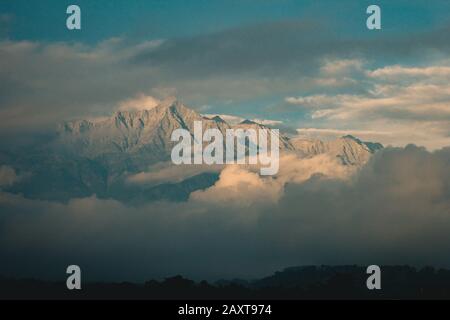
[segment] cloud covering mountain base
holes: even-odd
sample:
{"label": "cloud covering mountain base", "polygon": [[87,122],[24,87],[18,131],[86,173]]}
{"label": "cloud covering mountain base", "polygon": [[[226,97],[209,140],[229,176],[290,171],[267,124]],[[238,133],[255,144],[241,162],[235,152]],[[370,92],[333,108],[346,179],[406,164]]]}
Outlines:
{"label": "cloud covering mountain base", "polygon": [[345,180],[338,175],[325,178],[319,174],[300,179],[283,179],[283,166],[277,179],[265,180],[249,170],[231,167],[224,170],[215,185],[206,190],[193,192],[187,202],[158,202],[132,207],[115,200],[104,200],[93,197],[71,200],[66,204],[48,201],[26,199],[22,196],[0,193],[0,273],[6,275],[63,278],[67,264],[79,264],[84,272],[85,279],[104,280],[137,280],[181,274],[198,279],[203,278],[210,279],[240,277],[257,277],[291,265],[316,264],[401,264],[450,266],[450,148],[433,152],[411,145],[404,148],[387,148],[376,153],[367,164],[356,173]]}

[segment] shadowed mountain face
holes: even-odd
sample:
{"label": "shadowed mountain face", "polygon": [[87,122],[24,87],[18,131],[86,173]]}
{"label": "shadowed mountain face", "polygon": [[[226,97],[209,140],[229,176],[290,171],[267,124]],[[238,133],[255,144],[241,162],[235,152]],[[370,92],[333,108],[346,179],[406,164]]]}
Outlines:
{"label": "shadowed mountain face", "polygon": [[[194,121],[202,121],[203,130],[212,128],[217,129],[225,135],[226,129],[269,129],[263,125],[247,120],[235,125],[231,125],[218,116],[211,118],[204,117],[173,98],[168,98],[150,110],[120,111],[105,119],[68,121],[59,126],[56,138],[35,148],[2,154],[2,165],[10,166],[25,178],[3,189],[15,193],[21,193],[30,198],[64,201],[77,197],[86,197],[94,194],[101,198],[111,198],[130,203],[138,203],[155,200],[185,201],[191,192],[212,186],[217,180],[219,173],[206,170],[171,182],[162,181],[155,185],[132,185],[127,182],[127,178],[131,175],[150,170],[157,163],[170,163],[171,150],[177,142],[171,142],[171,133],[178,128],[189,130],[193,136]],[[334,158],[338,158],[343,165],[362,166],[374,152],[383,147],[377,143],[365,143],[352,136],[346,136],[332,141],[310,140],[297,137],[290,137],[280,133],[280,153],[294,153],[300,158],[309,158],[322,154],[327,154]]]}

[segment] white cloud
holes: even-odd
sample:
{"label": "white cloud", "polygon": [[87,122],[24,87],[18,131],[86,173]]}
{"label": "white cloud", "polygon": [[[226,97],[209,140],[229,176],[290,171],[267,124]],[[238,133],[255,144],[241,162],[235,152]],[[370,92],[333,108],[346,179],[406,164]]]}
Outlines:
{"label": "white cloud", "polygon": [[137,96],[123,101],[118,104],[118,110],[124,110],[128,111],[133,110],[148,110],[153,108],[159,104],[160,100],[152,96],[146,95],[141,93]]}
{"label": "white cloud", "polygon": [[393,79],[397,80],[401,78],[410,77],[418,77],[433,78],[450,77],[450,66],[443,65],[441,66],[410,67],[405,67],[400,65],[395,65],[391,66],[388,66],[370,71],[367,72],[368,76],[374,78],[389,79]]}
{"label": "white cloud", "polygon": [[180,182],[186,179],[202,173],[213,172],[219,172],[224,167],[221,165],[175,165],[170,162],[166,163],[161,163],[151,166],[148,171],[131,175],[127,179],[128,182],[134,184],[138,184],[155,185],[165,183],[173,183]]}
{"label": "white cloud", "polygon": [[347,135],[352,135],[356,137],[360,138],[364,140],[378,141],[388,135],[392,135],[392,132],[381,131],[367,130],[338,129],[316,128],[298,128],[297,133],[302,136],[313,138],[327,138],[332,139],[340,137]]}
{"label": "white cloud", "polygon": [[325,108],[325,106],[335,104],[336,102],[336,97],[324,95],[325,94],[320,94],[318,95],[307,96],[293,97],[287,97],[286,96],[285,101],[290,104],[299,105],[306,107],[313,108]]}
{"label": "white cloud", "polygon": [[[426,146],[432,149],[439,148],[450,144],[450,68],[445,60],[441,64],[434,62],[431,66],[415,67],[408,67],[397,65],[388,66],[358,73],[354,78],[364,85],[359,86],[355,85],[354,92],[346,92],[320,93],[304,96],[292,97],[286,97],[284,101],[305,110],[310,117],[312,126],[319,124],[323,128],[333,128],[352,127],[346,131],[360,132],[366,136],[379,137],[382,143],[401,146],[410,143],[414,143]],[[329,62],[321,69],[337,72],[348,65],[355,69],[362,71],[363,63],[337,63],[335,69]],[[375,134],[365,134],[364,131],[371,131]],[[391,134],[381,134],[387,131]]]}
{"label": "white cloud", "polygon": [[254,205],[260,205],[264,203],[277,201],[281,192],[280,185],[276,183],[273,179],[265,179],[260,177],[258,173],[252,172],[237,165],[228,165],[221,173],[218,181],[211,187],[203,191],[197,191],[192,193],[190,197],[191,201],[197,201],[206,203],[232,207],[246,207]]}
{"label": "white cloud", "polygon": [[285,185],[289,183],[303,183],[315,175],[320,175],[324,179],[348,179],[356,170],[356,168],[343,165],[338,160],[327,155],[320,155],[310,158],[301,158],[297,155],[293,153],[284,153],[280,156],[279,173],[275,176],[260,176],[258,173],[258,166],[252,166],[227,165],[221,173],[218,181],[211,187],[203,191],[197,191],[191,194],[191,200],[199,201],[230,206],[245,207],[255,205],[263,205],[267,203],[276,203],[283,195]]}
{"label": "white cloud", "polygon": [[347,74],[353,72],[358,72],[362,71],[365,64],[365,61],[361,59],[325,59],[322,64],[320,68],[320,72],[328,76],[333,75],[340,75]]}

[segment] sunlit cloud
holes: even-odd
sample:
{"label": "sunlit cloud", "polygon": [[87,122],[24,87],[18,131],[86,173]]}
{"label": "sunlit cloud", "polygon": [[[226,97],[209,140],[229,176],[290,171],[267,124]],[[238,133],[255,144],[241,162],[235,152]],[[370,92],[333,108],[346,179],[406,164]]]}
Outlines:
{"label": "sunlit cloud", "polygon": [[[350,131],[374,138],[380,138],[382,142],[397,145],[404,145],[408,143],[407,139],[408,135],[411,143],[422,144],[430,148],[438,148],[448,145],[450,132],[450,87],[448,79],[450,75],[450,69],[443,60],[442,65],[435,61],[431,66],[413,67],[395,65],[378,68],[371,70],[368,65],[360,61],[358,63],[345,61],[341,63],[337,62],[338,67],[334,68],[328,66],[329,62],[325,62],[324,68],[336,72],[349,65],[356,68],[359,72],[354,75],[355,84],[353,92],[348,92],[348,89],[332,94],[324,92],[311,95],[286,97],[285,102],[307,111],[312,121],[324,128],[344,128],[339,130]],[[355,90],[362,86],[358,83],[363,83],[362,90]],[[364,134],[368,130],[375,134]]]}

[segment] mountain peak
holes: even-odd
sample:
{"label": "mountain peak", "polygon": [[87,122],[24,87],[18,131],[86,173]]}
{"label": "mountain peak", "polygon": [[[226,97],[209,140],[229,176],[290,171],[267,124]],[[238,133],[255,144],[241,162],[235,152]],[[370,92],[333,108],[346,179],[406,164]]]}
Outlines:
{"label": "mountain peak", "polygon": [[375,142],[371,142],[363,141],[357,138],[352,135],[349,134],[344,136],[343,135],[342,139],[347,139],[352,140],[361,145],[367,147],[370,152],[373,153],[378,150],[379,150],[383,149],[383,145],[379,143]]}
{"label": "mountain peak", "polygon": [[168,97],[161,101],[155,108],[156,112],[164,112],[162,113],[168,112],[172,114],[175,114],[186,115],[190,113],[195,111],[187,107],[179,100],[175,97]]}
{"label": "mountain peak", "polygon": [[216,122],[222,123],[226,123],[226,121],[221,118],[221,117],[217,115],[213,117],[210,119]]}
{"label": "mountain peak", "polygon": [[341,137],[344,139],[349,139],[354,141],[358,143],[361,143],[361,140],[352,135],[348,134],[344,136]]}

